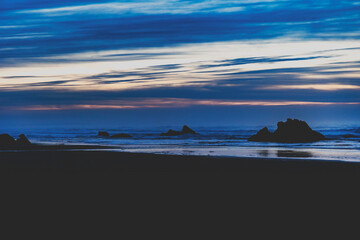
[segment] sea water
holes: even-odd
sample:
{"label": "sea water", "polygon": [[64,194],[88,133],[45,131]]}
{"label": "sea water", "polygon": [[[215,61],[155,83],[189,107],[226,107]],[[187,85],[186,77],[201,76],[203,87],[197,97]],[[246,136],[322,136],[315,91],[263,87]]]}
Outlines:
{"label": "sea water", "polygon": [[[255,129],[247,129],[235,127],[230,127],[194,128],[199,134],[193,135],[173,136],[175,137],[160,136],[160,133],[165,132],[170,128],[167,127],[149,129],[133,128],[92,129],[82,128],[32,129],[13,130],[9,128],[5,131],[14,137],[24,132],[32,143],[57,144],[86,144],[106,146],[111,146],[111,149],[103,149],[109,151],[118,151],[148,153],[190,155],[222,156],[235,157],[272,158],[327,160],[348,161],[356,161],[360,162],[360,127],[321,128],[313,129],[325,135],[329,140],[312,143],[298,143],[294,144],[276,143],[248,142],[247,138],[258,131]],[[127,139],[117,139],[98,137],[97,134],[99,130],[109,132],[110,135],[118,133],[128,133],[134,137]]]}

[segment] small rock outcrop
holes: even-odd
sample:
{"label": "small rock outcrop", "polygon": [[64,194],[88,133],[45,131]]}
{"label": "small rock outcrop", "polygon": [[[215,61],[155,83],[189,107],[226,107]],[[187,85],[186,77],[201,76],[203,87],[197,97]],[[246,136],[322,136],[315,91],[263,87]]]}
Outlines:
{"label": "small rock outcrop", "polygon": [[109,137],[110,135],[108,132],[104,131],[99,131],[98,134],[98,136],[105,137]]}
{"label": "small rock outcrop", "polygon": [[184,134],[195,134],[197,133],[186,125],[184,125],[181,132]]}
{"label": "small rock outcrop", "polygon": [[267,127],[265,127],[259,131],[254,135],[249,138],[248,140],[251,141],[265,142],[269,142],[273,140],[273,133],[270,132]]}
{"label": "small rock outcrop", "polygon": [[116,134],[111,136],[111,138],[132,138],[132,136],[128,134],[124,133],[119,133],[121,134]]}
{"label": "small rock outcrop", "polygon": [[182,135],[184,134],[180,131],[176,131],[171,129],[169,130],[167,130],[169,131],[165,133],[161,133],[160,136],[177,136]]}
{"label": "small rock outcrop", "polygon": [[0,149],[10,150],[17,149],[27,149],[33,145],[31,143],[24,134],[19,135],[19,138],[16,140],[8,134],[0,134]]}
{"label": "small rock outcrop", "polygon": [[16,144],[16,143],[15,139],[8,134],[0,134],[0,147],[3,146],[12,146]]}
{"label": "small rock outcrop", "polygon": [[17,144],[23,146],[27,146],[31,145],[31,143],[24,134],[20,134],[22,135],[19,135],[19,137],[16,141]]}
{"label": "small rock outcrop", "polygon": [[167,131],[169,132],[163,133],[161,133],[160,136],[178,136],[188,134],[197,134],[197,133],[186,125],[184,125],[181,131],[176,131],[171,129]]}
{"label": "small rock outcrop", "polygon": [[301,121],[297,119],[287,119],[287,122],[277,122],[277,129],[273,133],[269,131],[266,127],[262,129],[257,133],[249,138],[248,141],[263,142],[268,142],[291,143],[307,143],[319,141],[326,140],[325,136],[320,133],[315,131],[311,129],[305,121]]}
{"label": "small rock outcrop", "polygon": [[356,135],[350,134],[346,134],[341,136],[344,138],[356,138]]}
{"label": "small rock outcrop", "polygon": [[103,137],[118,138],[131,138],[132,136],[128,134],[124,133],[122,133],[111,135],[107,132],[105,131],[99,131],[98,134],[99,137]]}

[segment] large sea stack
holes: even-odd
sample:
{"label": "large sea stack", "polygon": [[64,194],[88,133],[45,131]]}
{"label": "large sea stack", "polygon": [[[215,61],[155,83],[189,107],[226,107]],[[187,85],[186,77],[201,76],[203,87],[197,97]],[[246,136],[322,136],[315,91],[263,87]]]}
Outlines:
{"label": "large sea stack", "polygon": [[272,133],[266,127],[262,129],[257,133],[249,138],[248,141],[263,142],[268,142],[291,143],[309,143],[324,140],[326,139],[324,135],[311,129],[306,122],[296,119],[287,119],[287,122],[278,122],[276,131]]}

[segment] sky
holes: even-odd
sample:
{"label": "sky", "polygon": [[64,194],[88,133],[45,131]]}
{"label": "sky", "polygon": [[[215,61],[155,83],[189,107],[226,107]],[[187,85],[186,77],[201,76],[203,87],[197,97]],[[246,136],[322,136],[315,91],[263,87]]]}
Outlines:
{"label": "sky", "polygon": [[188,124],[194,126],[250,126],[272,124],[290,117],[305,120],[315,126],[360,125],[360,0],[267,0],[193,1],[159,0],[155,1],[43,0],[0,0],[0,124],[1,128],[30,126],[39,127],[80,126],[86,127],[157,126]]}

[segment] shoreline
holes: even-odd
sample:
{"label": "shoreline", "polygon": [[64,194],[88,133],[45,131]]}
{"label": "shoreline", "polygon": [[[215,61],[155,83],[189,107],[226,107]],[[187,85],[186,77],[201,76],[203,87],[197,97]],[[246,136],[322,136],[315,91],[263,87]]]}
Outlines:
{"label": "shoreline", "polygon": [[[165,148],[161,150],[148,151],[152,149],[129,149],[123,146],[109,145],[79,144],[80,143],[68,144],[60,144],[34,143],[30,145],[18,147],[10,147],[0,148],[0,159],[2,153],[21,152],[40,152],[53,151],[57,152],[62,151],[97,152],[130,153],[128,154],[161,155],[177,157],[177,156],[194,157],[225,158],[262,160],[279,161],[311,161],[334,162],[339,162],[360,163],[360,159],[348,157],[346,158],[337,158],[333,156],[328,156],[328,158],[323,154],[325,156],[317,156],[310,152],[314,149],[302,148],[304,149],[285,148],[287,147],[278,148],[266,147],[268,148],[259,147],[259,149],[245,147],[245,154],[239,154],[239,147],[228,152],[214,151],[214,147],[198,147],[195,149],[186,150],[181,148],[177,149]],[[256,152],[268,151],[267,156]],[[320,151],[324,151],[324,149],[315,149],[319,153]],[[244,151],[244,147],[240,150]],[[206,151],[198,151],[202,149]]]}

